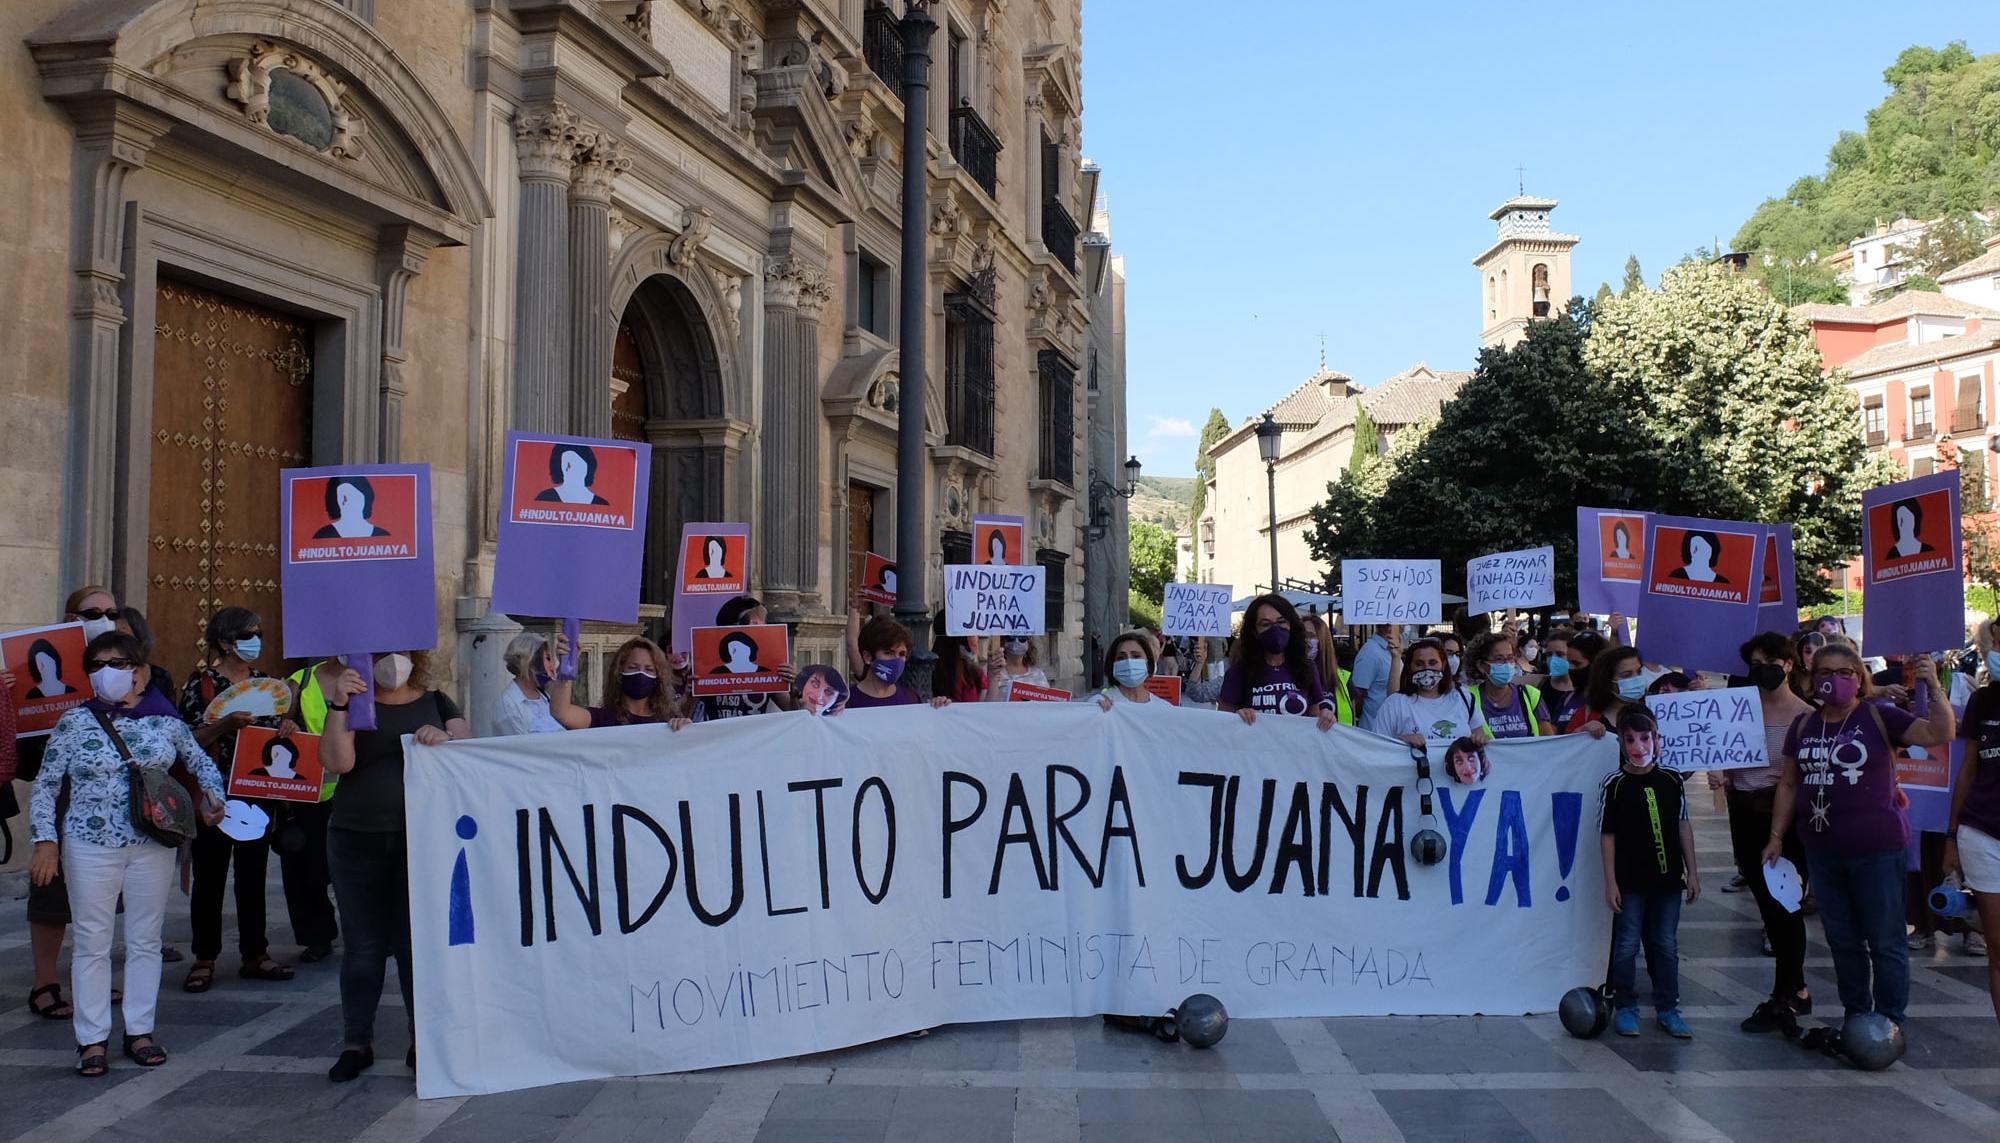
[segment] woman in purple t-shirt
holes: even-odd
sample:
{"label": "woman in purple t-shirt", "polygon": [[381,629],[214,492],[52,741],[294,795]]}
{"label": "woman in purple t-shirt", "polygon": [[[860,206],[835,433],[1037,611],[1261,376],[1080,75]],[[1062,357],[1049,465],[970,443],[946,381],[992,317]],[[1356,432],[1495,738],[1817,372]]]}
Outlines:
{"label": "woman in purple t-shirt", "polygon": [[[1994,639],[2000,636],[2000,621],[1987,627],[1984,658],[1988,682],[1973,694],[1966,707],[1960,736],[1968,740],[1962,763],[1954,785],[1943,866],[1946,873],[1959,872],[1966,888],[1975,891],[1975,904],[1985,932],[1990,936],[2000,932],[2000,650],[1992,649]],[[1996,1014],[2000,1018],[2000,959],[1989,956],[1989,991]]]}
{"label": "woman in purple t-shirt", "polygon": [[1904,901],[1907,824],[1898,802],[1894,752],[1896,746],[1946,747],[1954,735],[1953,709],[1939,686],[1935,664],[1926,656],[1918,660],[1916,679],[1930,693],[1931,715],[1923,721],[1901,710],[1868,702],[1871,681],[1855,649],[1830,643],[1814,656],[1809,675],[1820,710],[1797,717],[1786,738],[1771,833],[1761,859],[1774,866],[1802,797],[1804,806],[1797,818],[1826,940],[1832,951],[1839,993],[1847,1015],[1877,1011],[1899,1025],[1905,1020],[1910,984]]}
{"label": "woman in purple t-shirt", "polygon": [[1293,605],[1278,594],[1258,596],[1249,606],[1217,702],[1217,710],[1236,713],[1248,725],[1261,713],[1316,716],[1319,729],[1327,732],[1337,721],[1335,701],[1325,694],[1305,649],[1301,621]]}
{"label": "woman in purple t-shirt", "polygon": [[[850,711],[873,707],[916,705],[922,701],[913,689],[901,681],[906,666],[911,639],[909,628],[887,616],[877,616],[862,627],[857,636],[857,646],[866,669],[855,681],[846,707]],[[933,708],[949,705],[949,698],[940,696],[931,700]]]}

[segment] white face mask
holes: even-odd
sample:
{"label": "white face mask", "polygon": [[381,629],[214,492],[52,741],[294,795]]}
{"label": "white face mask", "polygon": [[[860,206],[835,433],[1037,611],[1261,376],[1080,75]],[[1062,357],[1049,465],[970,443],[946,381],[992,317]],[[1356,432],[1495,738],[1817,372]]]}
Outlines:
{"label": "white face mask", "polygon": [[119,703],[129,696],[133,688],[134,674],[133,669],[105,666],[89,675],[95,696],[107,703]]}
{"label": "white face mask", "polygon": [[383,690],[394,690],[403,686],[412,673],[413,663],[409,655],[393,653],[376,658],[373,672],[376,685]]}
{"label": "white face mask", "polygon": [[116,622],[108,616],[94,620],[88,619],[81,621],[85,644],[98,637],[113,630]]}

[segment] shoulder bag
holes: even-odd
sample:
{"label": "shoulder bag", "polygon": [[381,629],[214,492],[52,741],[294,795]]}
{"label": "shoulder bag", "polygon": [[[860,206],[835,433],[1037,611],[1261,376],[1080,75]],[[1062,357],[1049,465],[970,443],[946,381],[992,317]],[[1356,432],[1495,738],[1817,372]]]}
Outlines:
{"label": "shoulder bag", "polygon": [[110,717],[102,711],[92,711],[126,764],[128,777],[128,795],[132,824],[139,833],[169,848],[177,848],[194,837],[197,826],[196,803],[186,788],[166,770],[150,771],[138,765]]}

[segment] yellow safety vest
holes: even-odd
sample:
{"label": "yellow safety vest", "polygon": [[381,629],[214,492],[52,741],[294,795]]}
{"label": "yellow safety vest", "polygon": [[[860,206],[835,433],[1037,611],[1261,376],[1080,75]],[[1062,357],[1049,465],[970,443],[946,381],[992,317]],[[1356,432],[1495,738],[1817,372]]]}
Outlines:
{"label": "yellow safety vest", "polygon": [[1335,695],[1338,723],[1350,726],[1355,725],[1355,716],[1350,689],[1351,671],[1337,668],[1337,685]]}
{"label": "yellow safety vest", "polygon": [[[1523,703],[1522,709],[1529,737],[1536,737],[1540,735],[1539,724],[1534,712],[1541,703],[1541,695],[1537,689],[1525,684],[1514,684],[1518,692],[1517,700]],[[1486,716],[1480,684],[1470,688],[1478,714],[1479,724],[1488,726],[1489,734],[1491,729]]]}
{"label": "yellow safety vest", "polygon": [[[327,715],[327,702],[317,678],[316,669],[320,664],[315,662],[288,677],[299,695],[298,722],[307,733],[317,735],[322,734]],[[333,796],[338,784],[338,775],[324,772],[319,802],[324,803]]]}

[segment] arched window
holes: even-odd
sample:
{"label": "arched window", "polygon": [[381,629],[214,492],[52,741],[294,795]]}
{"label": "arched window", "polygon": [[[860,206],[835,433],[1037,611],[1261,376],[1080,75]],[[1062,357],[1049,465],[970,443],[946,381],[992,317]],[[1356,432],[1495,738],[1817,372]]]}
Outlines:
{"label": "arched window", "polygon": [[1551,304],[1548,266],[1537,262],[1532,269],[1532,289],[1533,313],[1536,318],[1546,318],[1550,316]]}

